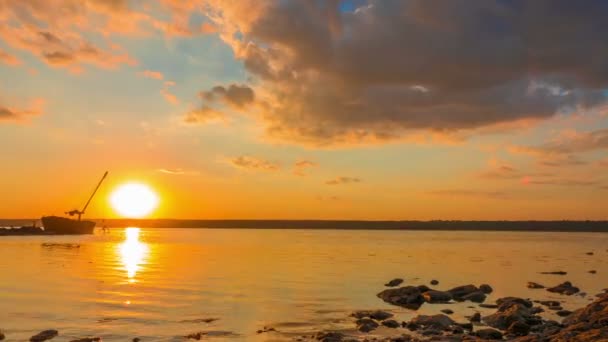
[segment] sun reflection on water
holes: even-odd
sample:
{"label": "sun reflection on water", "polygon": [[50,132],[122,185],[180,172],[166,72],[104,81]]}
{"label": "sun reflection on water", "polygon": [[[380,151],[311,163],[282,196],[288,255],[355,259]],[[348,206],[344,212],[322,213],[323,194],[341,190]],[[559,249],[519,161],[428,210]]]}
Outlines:
{"label": "sun reflection on water", "polygon": [[119,250],[123,266],[126,271],[129,282],[134,283],[136,282],[135,276],[145,262],[149,251],[148,245],[139,241],[140,232],[140,228],[130,227],[125,229],[125,241],[119,245]]}

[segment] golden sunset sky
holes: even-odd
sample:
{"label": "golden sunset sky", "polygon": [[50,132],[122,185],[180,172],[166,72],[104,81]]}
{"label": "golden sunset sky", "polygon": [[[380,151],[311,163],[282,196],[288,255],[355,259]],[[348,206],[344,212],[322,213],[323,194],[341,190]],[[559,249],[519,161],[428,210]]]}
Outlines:
{"label": "golden sunset sky", "polygon": [[176,0],[0,0],[0,218],[33,218],[81,207],[105,170],[111,173],[88,211],[87,217],[117,217],[108,200],[113,189],[129,180],[149,184],[160,195],[160,206],[153,216],[170,218],[359,219],[607,219],[608,179],[608,1],[438,1]]}

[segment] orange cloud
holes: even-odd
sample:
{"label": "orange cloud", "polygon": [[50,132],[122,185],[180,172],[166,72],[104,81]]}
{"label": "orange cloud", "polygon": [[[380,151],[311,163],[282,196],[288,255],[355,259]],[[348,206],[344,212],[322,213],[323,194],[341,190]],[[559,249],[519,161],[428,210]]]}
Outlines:
{"label": "orange cloud", "polygon": [[274,171],[278,171],[281,168],[279,164],[271,162],[266,160],[253,157],[249,156],[238,156],[240,157],[233,158],[229,160],[230,164],[238,168],[249,170]]}
{"label": "orange cloud", "polygon": [[354,177],[341,176],[327,181],[326,180],[325,184],[330,185],[340,185],[358,183],[362,182],[362,180],[358,178]]}
{"label": "orange cloud", "polygon": [[171,93],[169,88],[175,85],[175,83],[171,81],[168,81],[164,83],[164,87],[161,91],[161,93],[166,100],[170,103],[174,104],[178,104],[179,102],[178,98],[175,95]]}
{"label": "orange cloud", "polygon": [[12,55],[1,49],[0,50],[0,62],[4,63],[4,64],[13,66],[20,65],[22,62],[16,57]]}
{"label": "orange cloud", "polygon": [[313,167],[319,166],[318,165],[318,164],[314,162],[307,160],[301,160],[296,162],[295,162],[293,166],[293,174],[297,175],[298,176],[306,176],[307,174],[307,170]]}
{"label": "orange cloud", "polygon": [[146,70],[143,71],[138,74],[143,77],[159,80],[163,80],[164,78],[164,74],[158,71]]}
{"label": "orange cloud", "polygon": [[29,109],[23,109],[7,106],[0,104],[0,123],[5,122],[21,122],[28,119],[33,116],[37,116],[43,114],[44,100],[40,99],[32,101]]}

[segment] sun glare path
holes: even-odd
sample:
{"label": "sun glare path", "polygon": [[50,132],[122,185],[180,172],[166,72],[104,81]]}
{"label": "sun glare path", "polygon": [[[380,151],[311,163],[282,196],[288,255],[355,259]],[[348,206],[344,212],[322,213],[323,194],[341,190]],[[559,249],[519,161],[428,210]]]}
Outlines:
{"label": "sun glare path", "polygon": [[119,245],[119,250],[123,267],[127,272],[127,276],[130,283],[136,283],[135,277],[137,273],[141,268],[141,265],[145,264],[145,260],[149,250],[146,244],[139,241],[140,229],[133,227],[125,228],[125,241]]}
{"label": "sun glare path", "polygon": [[157,208],[159,201],[158,195],[147,185],[139,183],[128,183],[118,187],[111,195],[110,202],[114,210],[115,210],[122,216],[130,218],[142,218],[152,213]]}

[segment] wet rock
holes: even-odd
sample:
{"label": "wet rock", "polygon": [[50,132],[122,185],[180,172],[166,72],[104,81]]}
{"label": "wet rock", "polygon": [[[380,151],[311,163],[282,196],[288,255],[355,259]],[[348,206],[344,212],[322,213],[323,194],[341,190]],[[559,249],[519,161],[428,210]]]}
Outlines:
{"label": "wet rock", "polygon": [[556,331],[555,329],[550,333],[546,333],[542,336],[551,341],[569,341],[573,342],[594,341],[608,340],[608,295],[604,295],[588,305],[584,308],[577,310],[563,320],[564,327]]}
{"label": "wet rock", "polygon": [[396,278],[391,280],[385,284],[383,284],[387,287],[395,287],[403,283],[404,280],[400,278]]}
{"label": "wet rock", "polygon": [[409,321],[411,322],[403,322],[402,325],[404,327],[411,331],[415,331],[419,329],[420,327],[420,325],[416,323]]}
{"label": "wet rock", "polygon": [[441,312],[449,315],[454,313],[454,311],[450,309],[444,309],[442,310],[441,311]]}
{"label": "wet rock", "polygon": [[315,334],[313,338],[317,341],[326,342],[342,342],[346,336],[344,334],[337,332],[320,332],[316,334]]}
{"label": "wet rock", "polygon": [[522,322],[528,324],[535,323],[540,319],[532,314],[531,308],[516,300],[512,298],[512,300],[500,303],[496,313],[484,317],[483,320],[486,324],[494,328],[505,330],[515,322]]}
{"label": "wet rock", "polygon": [[181,323],[211,323],[215,321],[219,320],[219,318],[201,318],[197,319],[191,319],[178,321]]}
{"label": "wet rock", "polygon": [[436,285],[440,284],[439,283],[439,281],[438,281],[434,279],[430,281],[430,284],[435,286]]}
{"label": "wet rock", "polygon": [[554,307],[561,306],[561,303],[557,301],[550,300],[546,300],[544,301],[539,301],[538,303],[547,307]]}
{"label": "wet rock", "polygon": [[498,305],[496,304],[480,304],[477,306],[484,308],[490,309],[494,309],[498,308]]}
{"label": "wet rock", "polygon": [[595,274],[598,272],[595,270],[591,270],[587,272],[591,274]]}
{"label": "wet rock", "polygon": [[186,336],[185,337],[186,339],[190,339],[199,340],[210,338],[233,338],[239,336],[239,335],[229,331],[200,331],[202,332],[193,333]]}
{"label": "wet rock", "polygon": [[552,306],[548,307],[549,310],[558,311],[564,309],[560,306]]}
{"label": "wet rock", "polygon": [[257,330],[257,332],[255,333],[259,334],[271,332],[276,332],[276,329],[271,327],[268,327],[264,326],[263,329]]}
{"label": "wet rock", "polygon": [[6,336],[5,335],[0,329],[0,341],[4,340]]}
{"label": "wet rock", "polygon": [[456,325],[464,329],[465,330],[472,331],[473,329],[473,324],[471,323],[456,323]]}
{"label": "wet rock", "polygon": [[571,282],[567,281],[563,283],[556,286],[555,287],[547,288],[547,291],[555,293],[558,293],[566,295],[572,295],[581,291],[580,290],[579,288],[572,285]]}
{"label": "wet rock", "polygon": [[571,313],[572,315],[572,311],[566,310],[560,310],[556,312],[557,315],[561,317],[565,317],[570,315]]}
{"label": "wet rock", "polygon": [[457,325],[453,327],[452,328],[452,334],[464,334],[464,330],[461,326]]}
{"label": "wet rock", "polygon": [[523,336],[528,335],[531,329],[530,325],[529,325],[524,322],[518,321],[514,321],[507,329],[507,333],[511,335],[518,336]]}
{"label": "wet rock", "polygon": [[443,314],[437,314],[435,315],[419,315],[413,318],[411,322],[422,326],[426,329],[430,329],[445,330],[456,323],[449,317]]}
{"label": "wet rock", "polygon": [[529,300],[517,297],[503,297],[498,299],[497,298],[496,303],[500,306],[498,307],[505,305],[511,305],[511,303],[518,303],[523,305],[528,308],[531,308],[534,304]]}
{"label": "wet rock", "polygon": [[362,332],[366,333],[376,329],[379,325],[377,322],[372,319],[368,318],[363,318],[356,321],[357,327],[357,329],[361,332]]}
{"label": "wet rock", "polygon": [[478,312],[477,312],[474,314],[469,318],[470,322],[475,323],[481,322],[481,314]]}
{"label": "wet rock", "polygon": [[425,301],[431,303],[446,303],[451,301],[452,299],[452,295],[448,292],[432,290],[423,293],[422,295]]}
{"label": "wet rock", "polygon": [[499,331],[494,329],[488,328],[484,328],[486,329],[481,329],[475,332],[475,336],[476,336],[482,339],[489,340],[501,340],[503,336],[503,334]]}
{"label": "wet rock", "polygon": [[379,310],[360,310],[362,311],[357,311],[352,313],[351,316],[354,317],[358,319],[367,318],[371,318],[376,320],[380,320],[380,321],[393,317],[393,314],[385,311]]}
{"label": "wet rock", "polygon": [[556,275],[565,275],[568,273],[564,271],[551,271],[549,272],[540,272],[541,274]]}
{"label": "wet rock", "polygon": [[594,252],[587,252],[586,255],[594,255]]}
{"label": "wet rock", "polygon": [[486,298],[486,294],[484,292],[480,291],[476,291],[476,292],[471,293],[464,296],[461,299],[465,301],[469,301],[477,303],[480,303],[484,302]]}
{"label": "wet rock", "polygon": [[424,297],[422,296],[422,292],[419,287],[411,286],[406,286],[401,288],[393,289],[387,289],[377,294],[377,296],[386,302],[403,307],[410,309],[417,310],[425,301]]}
{"label": "wet rock", "polygon": [[382,325],[387,327],[390,328],[397,328],[401,325],[395,320],[391,320],[386,320],[382,322]]}
{"label": "wet rock", "polygon": [[533,289],[541,289],[546,287],[542,285],[534,282],[528,282],[527,285],[528,288]]}
{"label": "wet rock", "polygon": [[46,330],[39,333],[35,335],[30,338],[30,342],[41,342],[46,341],[52,339],[57,336],[59,334],[57,330],[50,329],[52,330]]}
{"label": "wet rock", "polygon": [[475,292],[478,292],[479,290],[476,286],[472,285],[465,285],[463,286],[459,286],[451,289],[446,292],[448,292],[452,295],[453,299],[458,300],[460,300],[465,296]]}
{"label": "wet rock", "polygon": [[489,294],[493,292],[493,288],[489,285],[487,284],[483,284],[479,286],[479,290],[485,294]]}
{"label": "wet rock", "polygon": [[91,338],[92,337],[86,337],[88,338],[83,338],[69,341],[72,342],[100,342],[103,340],[99,337],[95,337]]}
{"label": "wet rock", "polygon": [[140,338],[136,337],[137,338],[133,338],[132,341],[133,342],[139,342],[142,340]]}

